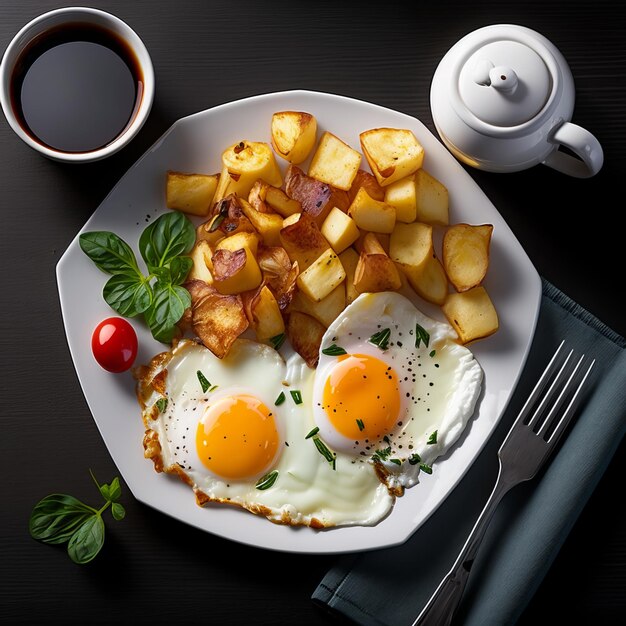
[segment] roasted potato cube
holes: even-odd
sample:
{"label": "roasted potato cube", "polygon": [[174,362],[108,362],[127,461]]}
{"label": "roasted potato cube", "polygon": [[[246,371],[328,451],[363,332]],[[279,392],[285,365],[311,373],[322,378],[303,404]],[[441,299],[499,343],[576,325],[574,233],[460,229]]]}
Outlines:
{"label": "roasted potato cube", "polygon": [[394,207],[383,202],[375,200],[368,194],[364,187],[361,187],[350,206],[348,212],[360,229],[370,232],[383,233],[391,233],[396,223],[396,211]]}
{"label": "roasted potato cube", "polygon": [[222,295],[213,287],[200,280],[187,281],[185,285],[191,296],[192,304],[192,318],[193,330],[205,346],[219,358],[223,358],[229,351],[232,344],[248,327],[249,323],[244,310],[241,295]]}
{"label": "roasted potato cube", "polygon": [[265,342],[271,338],[284,333],[285,329],[284,321],[277,300],[269,288],[264,285],[261,289],[252,307],[252,318],[251,325],[255,332],[258,341]]}
{"label": "roasted potato cube", "polygon": [[340,284],[344,280],[346,275],[343,267],[336,252],[329,248],[318,257],[307,269],[300,273],[297,279],[297,286],[303,293],[313,301],[318,302],[324,298]]}
{"label": "roasted potato cube", "polygon": [[308,175],[339,189],[346,191],[350,189],[360,165],[362,159],[362,155],[330,132],[325,132],[321,138],[316,151],[309,166]]}
{"label": "roasted potato cube", "polygon": [[262,275],[256,259],[249,248],[245,247],[235,251],[220,249],[216,250],[212,257],[214,285],[219,292],[225,295],[238,294],[258,287],[262,280]]}
{"label": "roasted potato cube", "polygon": [[442,245],[443,255],[443,265],[450,281],[457,291],[461,292],[466,291],[480,284],[484,278],[488,269],[490,244],[493,228],[492,224],[472,225],[461,223],[449,227],[444,234]]}
{"label": "roasted potato cube", "polygon": [[448,292],[448,280],[444,269],[439,259],[432,254],[418,272],[405,273],[410,285],[421,297],[430,302],[441,305],[445,302]]}
{"label": "roasted potato cube", "polygon": [[291,311],[299,311],[307,314],[313,317],[327,328],[344,309],[346,305],[346,286],[345,281],[340,284],[324,298],[318,302],[313,302],[300,291],[296,293],[291,303]]}
{"label": "roasted potato cube", "polygon": [[434,254],[433,241],[433,230],[432,226],[418,222],[414,222],[409,224],[397,223],[390,237],[389,256],[398,264],[407,277],[412,276],[414,280],[418,279],[425,265]]}
{"label": "roasted potato cube", "polygon": [[271,122],[271,139],[274,150],[283,158],[291,163],[297,164],[303,162],[309,155],[315,145],[317,126],[316,118],[308,112],[282,111],[273,114]]}
{"label": "roasted potato cube", "polygon": [[219,241],[216,246],[216,250],[222,249],[234,252],[242,248],[247,247],[256,258],[259,240],[259,236],[257,233],[243,232],[239,232],[224,238]]}
{"label": "roasted potato cube", "polygon": [[354,285],[358,293],[390,291],[397,291],[401,286],[401,280],[397,269],[393,261],[385,252],[374,233],[368,233],[364,238],[361,252],[355,272]]}
{"label": "roasted potato cube", "polygon": [[349,247],[340,254],[339,258],[346,273],[346,305],[349,304],[359,296],[359,294],[354,285],[354,278],[359,259],[359,253],[356,252],[354,248]]}
{"label": "roasted potato cube", "polygon": [[287,327],[287,336],[293,348],[305,361],[310,368],[316,368],[319,358],[319,352],[323,335],[326,329],[321,323],[309,315],[294,310],[289,316]]}
{"label": "roasted potato cube", "polygon": [[330,245],[321,233],[316,223],[310,215],[303,213],[297,218],[297,213],[285,219],[279,234],[281,246],[285,249],[291,260],[297,262],[300,272],[304,271],[325,251],[330,249]]}
{"label": "roasted potato cube", "polygon": [[360,140],[362,151],[371,169],[379,184],[383,187],[414,173],[422,166],[425,151],[411,130],[406,129],[386,128],[377,128],[360,133]]}
{"label": "roasted potato cube", "polygon": [[212,264],[211,259],[213,252],[209,243],[204,240],[198,240],[194,246],[190,254],[193,264],[191,269],[187,278],[188,281],[195,280],[201,280],[210,285],[213,283],[213,277],[211,273]]}
{"label": "roasted potato cube", "polygon": [[263,213],[256,210],[244,199],[239,199],[244,214],[250,221],[263,240],[263,243],[268,246],[274,246],[279,245],[280,239],[279,235],[280,231],[283,227],[283,219],[278,213]]}
{"label": "roasted potato cube", "polygon": [[439,225],[448,225],[449,221],[449,197],[447,188],[438,180],[421,168],[415,174],[416,218],[419,221]]}
{"label": "roasted potato cube", "polygon": [[[390,235],[386,233],[375,233],[377,241],[383,249],[386,254],[389,255],[390,245]],[[369,234],[368,231],[360,231],[360,235],[358,239],[354,242],[353,246],[358,253],[362,252],[363,248],[363,244],[366,236]]]}
{"label": "roasted potato cube", "polygon": [[359,238],[360,234],[358,227],[352,218],[336,207],[334,207],[322,225],[321,232],[334,250],[338,253],[342,252]]}
{"label": "roasted potato cube", "polygon": [[396,210],[396,220],[400,222],[410,223],[415,221],[417,216],[415,175],[411,175],[403,178],[389,185],[385,189],[385,194],[384,201],[388,204],[394,206]]}
{"label": "roasted potato cube", "polygon": [[461,341],[466,344],[475,340],[486,337],[496,332],[499,327],[498,315],[491,299],[483,286],[478,286],[462,293],[450,293],[442,306],[442,310],[448,320],[457,332]]}
{"label": "roasted potato cube", "polygon": [[280,214],[283,217],[287,217],[291,215],[302,211],[302,206],[300,202],[287,196],[285,192],[278,188],[272,186],[268,186],[266,192],[265,202],[276,212]]}
{"label": "roasted potato cube", "polygon": [[168,208],[199,216],[207,216],[211,210],[220,175],[188,174],[168,170],[166,184],[166,204]]}
{"label": "roasted potato cube", "polygon": [[232,193],[236,194],[240,197],[247,198],[250,191],[257,179],[261,179],[271,185],[278,187],[282,186],[282,176],[271,147],[266,143],[248,141],[244,140],[230,146],[222,154],[222,162],[223,166],[215,195],[214,202],[218,201]]}
{"label": "roasted potato cube", "polygon": [[385,197],[385,191],[378,183],[375,177],[369,172],[359,168],[348,194],[350,203],[353,201],[360,188],[363,186],[370,196],[376,200],[384,201]]}

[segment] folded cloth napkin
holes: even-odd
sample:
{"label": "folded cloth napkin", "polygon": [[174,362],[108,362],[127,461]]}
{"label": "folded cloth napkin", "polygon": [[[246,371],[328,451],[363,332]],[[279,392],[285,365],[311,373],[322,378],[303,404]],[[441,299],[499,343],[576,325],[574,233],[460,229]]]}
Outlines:
{"label": "folded cloth napkin", "polygon": [[485,626],[515,623],[538,587],[616,450],[626,430],[626,371],[625,340],[544,279],[542,302],[536,332],[524,371],[503,418],[479,457],[443,504],[407,542],[397,547],[345,556],[325,576],[312,596],[313,601],[360,624],[403,626],[412,623],[454,561],[493,487],[497,472],[497,449],[559,343],[564,338],[572,348],[596,358],[592,381],[570,429],[547,465],[535,479],[514,488],[503,500],[495,513],[477,557],[455,623]]}

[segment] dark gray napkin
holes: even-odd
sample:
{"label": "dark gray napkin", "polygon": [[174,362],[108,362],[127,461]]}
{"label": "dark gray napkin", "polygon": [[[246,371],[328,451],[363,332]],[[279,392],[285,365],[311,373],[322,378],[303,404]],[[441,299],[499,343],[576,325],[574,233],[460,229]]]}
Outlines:
{"label": "dark gray napkin", "polygon": [[591,385],[568,433],[546,468],[533,480],[513,489],[502,501],[492,521],[473,567],[467,590],[454,623],[480,626],[514,624],[541,582],[570,530],[601,477],[626,431],[626,341],[544,279],[541,310],[531,350],[518,386],[498,427],[469,471],[442,505],[406,543],[400,546],[342,557],[323,579],[312,596],[313,601],[362,624],[402,626],[413,622],[455,559],[491,491],[497,475],[497,449],[562,338],[573,348],[596,358]]}

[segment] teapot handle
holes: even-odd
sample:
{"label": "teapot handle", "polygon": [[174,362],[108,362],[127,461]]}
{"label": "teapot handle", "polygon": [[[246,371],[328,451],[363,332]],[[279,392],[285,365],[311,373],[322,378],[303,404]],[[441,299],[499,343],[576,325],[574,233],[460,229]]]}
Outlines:
{"label": "teapot handle", "polygon": [[564,122],[547,138],[552,144],[562,145],[576,154],[579,158],[573,156],[557,149],[553,150],[542,163],[565,174],[579,178],[588,178],[594,176],[601,168],[604,160],[602,147],[594,135],[585,129],[571,122]]}

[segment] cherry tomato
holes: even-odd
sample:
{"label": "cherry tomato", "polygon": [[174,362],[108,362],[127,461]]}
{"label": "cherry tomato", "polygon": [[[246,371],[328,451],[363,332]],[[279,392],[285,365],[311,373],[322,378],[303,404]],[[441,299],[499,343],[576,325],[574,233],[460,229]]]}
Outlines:
{"label": "cherry tomato", "polygon": [[138,344],[136,332],[131,325],[125,319],[117,317],[111,317],[100,322],[93,332],[92,339],[92,352],[99,365],[109,372],[118,373],[128,370],[133,364],[137,354]]}

